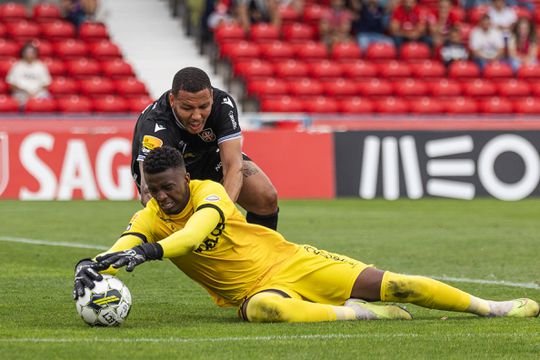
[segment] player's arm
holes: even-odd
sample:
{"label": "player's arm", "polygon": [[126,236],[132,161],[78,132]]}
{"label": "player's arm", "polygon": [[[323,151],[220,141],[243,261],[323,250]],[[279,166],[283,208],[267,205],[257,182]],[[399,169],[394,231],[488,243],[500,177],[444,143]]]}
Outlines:
{"label": "player's arm", "polygon": [[151,195],[149,190],[144,176],[143,165],[143,161],[139,161],[140,181],[140,186],[141,204],[146,207],[147,202],[151,199]]}
{"label": "player's arm", "polygon": [[242,147],[241,138],[236,138],[230,140],[224,141],[219,144],[220,154],[223,170],[223,185],[229,196],[233,202],[236,202],[241,190],[243,182],[242,168],[243,166]]}

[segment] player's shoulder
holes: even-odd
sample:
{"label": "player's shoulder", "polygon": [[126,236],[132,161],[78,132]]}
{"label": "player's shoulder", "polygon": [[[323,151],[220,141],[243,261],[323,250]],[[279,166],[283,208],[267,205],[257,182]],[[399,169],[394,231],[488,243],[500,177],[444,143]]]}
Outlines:
{"label": "player's shoulder", "polygon": [[231,109],[235,109],[236,107],[236,103],[233,97],[229,94],[223,90],[214,87],[213,90],[213,99],[214,107],[222,109],[224,108],[229,110]]}
{"label": "player's shoulder", "polygon": [[190,188],[193,196],[194,195],[201,194],[210,192],[218,190],[219,191],[225,191],[223,185],[217,182],[210,180],[190,180]]}
{"label": "player's shoulder", "polygon": [[155,123],[160,122],[168,122],[173,116],[168,99],[169,90],[163,94],[154,102],[147,107],[140,115],[138,119],[139,125],[144,126],[154,126]]}

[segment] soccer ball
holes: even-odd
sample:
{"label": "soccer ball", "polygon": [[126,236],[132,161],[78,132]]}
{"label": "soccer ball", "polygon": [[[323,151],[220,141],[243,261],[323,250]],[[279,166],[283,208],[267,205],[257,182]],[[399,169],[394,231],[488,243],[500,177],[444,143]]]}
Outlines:
{"label": "soccer ball", "polygon": [[76,301],[76,308],[78,313],[85,322],[91,326],[117,326],[123,323],[128,316],[131,306],[131,295],[127,286],[116,277],[109,275],[103,275],[103,280],[96,282],[94,289],[85,288],[85,294]]}

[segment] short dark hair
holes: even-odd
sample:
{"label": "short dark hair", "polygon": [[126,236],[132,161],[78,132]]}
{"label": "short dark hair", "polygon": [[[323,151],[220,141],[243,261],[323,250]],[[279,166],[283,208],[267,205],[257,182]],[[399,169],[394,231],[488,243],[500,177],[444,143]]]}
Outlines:
{"label": "short dark hair", "polygon": [[188,92],[195,93],[203,90],[212,88],[210,80],[207,74],[202,70],[198,68],[194,67],[187,67],[178,71],[175,75],[173,79],[172,88],[172,92],[175,97],[179,91],[183,90]]}
{"label": "short dark hair", "polygon": [[39,57],[39,49],[32,41],[28,41],[23,45],[19,51],[19,57],[22,58],[27,49],[32,49],[35,51],[36,55],[36,57]]}
{"label": "short dark hair", "polygon": [[179,150],[170,146],[165,145],[161,147],[154,149],[147,155],[143,163],[143,172],[150,174],[156,174],[165,171],[170,168],[181,168],[185,169],[185,164],[182,156]]}

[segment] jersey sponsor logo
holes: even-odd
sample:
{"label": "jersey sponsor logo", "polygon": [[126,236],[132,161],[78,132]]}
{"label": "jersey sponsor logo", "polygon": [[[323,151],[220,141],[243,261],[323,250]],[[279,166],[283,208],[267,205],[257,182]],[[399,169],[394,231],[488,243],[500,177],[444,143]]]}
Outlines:
{"label": "jersey sponsor logo", "polygon": [[142,149],[143,153],[148,153],[152,150],[160,147],[163,145],[163,141],[160,139],[156,137],[149,135],[145,135],[143,138],[142,145]]}
{"label": "jersey sponsor logo", "polygon": [[208,142],[212,142],[216,140],[216,136],[211,128],[207,128],[200,132],[198,135],[203,141]]}
{"label": "jersey sponsor logo", "polygon": [[226,104],[232,107],[233,109],[234,107],[234,105],[232,101],[229,97],[225,97],[222,101],[222,104]]}
{"label": "jersey sponsor logo", "polygon": [[156,123],[155,125],[154,132],[157,132],[162,130],[166,130],[166,127],[160,124]]}
{"label": "jersey sponsor logo", "polygon": [[235,118],[234,112],[232,110],[230,111],[229,111],[228,115],[234,130],[236,130],[238,126],[238,124]]}
{"label": "jersey sponsor logo", "polygon": [[219,239],[222,234],[225,227],[225,224],[221,221],[216,227],[209,235],[199,246],[195,251],[195,252],[200,253],[204,251],[209,251],[213,249],[218,245]]}
{"label": "jersey sponsor logo", "polygon": [[204,200],[212,202],[217,201],[221,200],[220,199],[220,197],[214,194],[207,196]]}
{"label": "jersey sponsor logo", "polygon": [[3,193],[7,186],[9,178],[9,157],[8,150],[9,152],[8,143],[8,137],[7,133],[0,132],[0,195]]}

